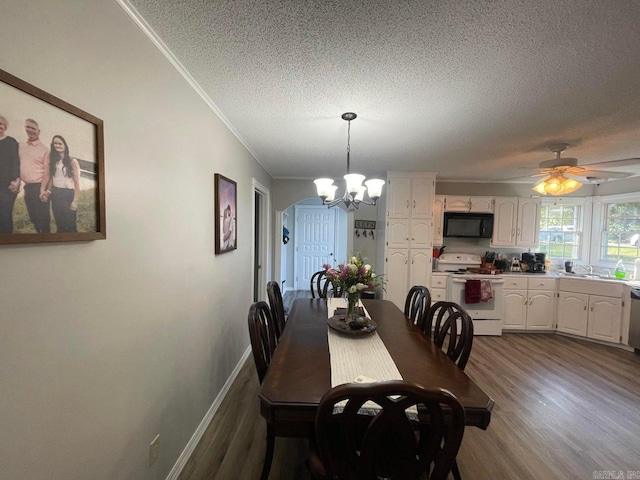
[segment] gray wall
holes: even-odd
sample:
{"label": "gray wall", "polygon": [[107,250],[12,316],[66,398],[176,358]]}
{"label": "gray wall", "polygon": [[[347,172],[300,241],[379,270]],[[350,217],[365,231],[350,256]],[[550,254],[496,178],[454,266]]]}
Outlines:
{"label": "gray wall", "polygon": [[[104,120],[105,140],[107,240],[59,244],[0,246],[0,479],[164,479],[249,346],[245,314],[251,301],[251,234],[252,176],[269,188],[272,180],[227,128],[114,1],[49,0],[45,2],[3,1],[0,11],[0,68]],[[214,256],[213,174],[218,172],[238,182],[238,251]],[[161,434],[160,459],[148,467],[149,444],[156,434]],[[25,138],[22,126],[13,124],[7,133],[21,141]]]}

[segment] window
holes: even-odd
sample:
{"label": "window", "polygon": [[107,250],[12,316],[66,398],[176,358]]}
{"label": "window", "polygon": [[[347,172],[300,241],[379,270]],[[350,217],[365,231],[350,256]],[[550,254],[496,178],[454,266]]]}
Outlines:
{"label": "window", "polygon": [[604,204],[604,222],[602,236],[600,260],[610,262],[617,262],[619,259],[626,263],[633,263],[635,259],[640,257],[640,202],[629,202],[625,203],[608,203]]}
{"label": "window", "polygon": [[558,204],[549,202],[548,204],[542,203],[541,208],[539,242],[539,251],[546,253],[549,258],[557,260],[575,260],[581,258],[583,242],[583,232],[581,231],[582,219],[582,205],[572,204]]}

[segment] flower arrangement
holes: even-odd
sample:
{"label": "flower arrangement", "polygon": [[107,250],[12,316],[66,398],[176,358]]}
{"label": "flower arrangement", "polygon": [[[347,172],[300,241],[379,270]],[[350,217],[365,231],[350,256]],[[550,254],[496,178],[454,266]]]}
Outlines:
{"label": "flower arrangement", "polygon": [[360,253],[354,253],[349,258],[347,262],[338,264],[335,269],[328,264],[323,264],[328,279],[332,284],[334,288],[338,288],[349,294],[359,293],[368,289],[372,289],[382,283],[381,278],[376,275],[370,264],[365,264],[365,260]]}

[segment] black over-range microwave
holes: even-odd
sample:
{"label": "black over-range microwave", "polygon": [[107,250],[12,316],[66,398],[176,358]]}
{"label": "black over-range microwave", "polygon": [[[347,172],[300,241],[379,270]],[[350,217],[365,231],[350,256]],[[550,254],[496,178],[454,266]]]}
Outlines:
{"label": "black over-range microwave", "polygon": [[493,233],[493,214],[470,213],[444,212],[444,237],[487,238],[491,238]]}

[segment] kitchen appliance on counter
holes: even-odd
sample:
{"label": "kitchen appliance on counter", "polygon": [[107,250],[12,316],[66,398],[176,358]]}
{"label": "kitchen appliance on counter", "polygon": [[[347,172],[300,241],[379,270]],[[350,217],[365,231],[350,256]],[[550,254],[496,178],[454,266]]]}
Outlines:
{"label": "kitchen appliance on counter", "polygon": [[546,253],[528,253],[524,252],[526,253],[522,253],[521,260],[521,264],[525,264],[525,269],[522,270],[526,273],[545,273],[545,265]]}

